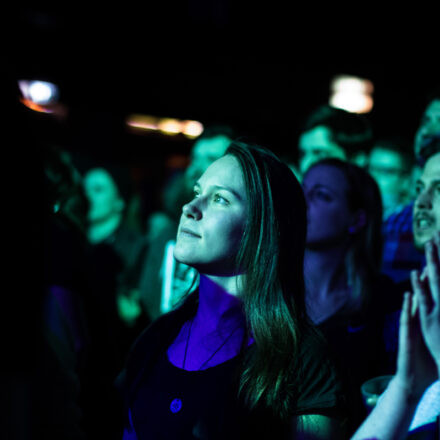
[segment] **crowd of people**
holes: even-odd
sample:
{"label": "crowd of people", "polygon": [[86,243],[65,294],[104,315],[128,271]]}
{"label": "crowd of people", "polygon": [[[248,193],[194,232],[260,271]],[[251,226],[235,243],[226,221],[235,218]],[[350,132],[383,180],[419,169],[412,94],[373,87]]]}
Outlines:
{"label": "crowd of people", "polygon": [[[427,440],[439,434],[440,400],[440,93],[430,96],[410,150],[399,137],[375,140],[373,128],[365,117],[323,104],[307,118],[298,140],[298,161],[285,160],[265,146],[255,144],[227,126],[210,126],[193,144],[187,167],[163,183],[160,209],[149,214],[144,226],[129,218],[133,190],[125,171],[107,163],[78,164],[62,147],[44,147],[45,224],[44,291],[41,313],[42,339],[31,400],[38,408],[33,425],[38,439],[260,439],[406,439],[423,427]],[[367,380],[387,374],[392,378],[371,412],[360,389]]]}

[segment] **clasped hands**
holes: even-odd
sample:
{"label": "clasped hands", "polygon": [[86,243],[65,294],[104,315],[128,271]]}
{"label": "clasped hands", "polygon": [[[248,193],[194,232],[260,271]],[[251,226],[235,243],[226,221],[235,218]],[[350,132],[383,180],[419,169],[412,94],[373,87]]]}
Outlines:
{"label": "clasped hands", "polygon": [[425,245],[426,265],[422,272],[416,271],[411,272],[412,293],[405,292],[400,321],[399,346],[395,379],[406,391],[408,397],[415,400],[419,399],[427,387],[436,380],[440,378],[440,231]]}

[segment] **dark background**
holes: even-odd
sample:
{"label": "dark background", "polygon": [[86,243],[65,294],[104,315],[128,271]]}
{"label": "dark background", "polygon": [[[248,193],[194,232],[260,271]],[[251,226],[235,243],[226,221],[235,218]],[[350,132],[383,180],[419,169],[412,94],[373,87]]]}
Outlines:
{"label": "dark background", "polygon": [[[376,136],[399,135],[411,143],[429,92],[439,83],[438,14],[427,7],[418,14],[414,2],[404,11],[402,5],[384,12],[383,7],[359,2],[351,6],[268,2],[261,4],[231,0],[192,0],[188,1],[133,4],[127,2],[95,4],[58,2],[56,7],[34,6],[4,7],[0,16],[0,69],[7,82],[2,83],[0,98],[1,117],[3,234],[1,239],[4,267],[1,326],[3,358],[0,379],[16,395],[13,379],[26,391],[27,376],[17,376],[17,372],[30,370],[38,357],[39,313],[43,296],[43,264],[45,200],[40,147],[46,143],[57,144],[70,150],[75,158],[109,159],[130,169],[145,198],[145,215],[157,207],[160,187],[166,174],[166,165],[170,157],[188,155],[193,142],[183,137],[133,135],[125,130],[124,121],[129,113],[143,113],[157,116],[200,120],[203,124],[225,123],[283,155],[295,156],[297,139],[303,118],[318,105],[328,102],[330,78],[339,74],[359,75],[373,81],[375,106],[369,114]],[[17,106],[12,90],[17,79],[37,79],[53,81],[60,87],[60,101],[68,110],[66,118],[61,120]],[[26,400],[15,400],[20,420],[26,419]],[[12,407],[6,392],[1,402],[7,413]]]}
{"label": "dark background", "polygon": [[198,120],[205,124],[221,122],[230,124],[241,134],[250,135],[278,152],[295,156],[298,133],[304,116],[318,105],[328,101],[330,79],[337,74],[358,75],[373,81],[375,105],[368,117],[373,124],[376,136],[399,135],[411,142],[425,103],[426,95],[439,81],[438,45],[429,32],[436,30],[428,23],[429,11],[424,12],[422,22],[414,7],[405,18],[401,10],[388,15],[371,5],[353,9],[337,7],[279,5],[274,1],[260,5],[230,0],[130,3],[117,4],[38,7],[22,6],[5,22],[10,26],[6,41],[7,65],[15,77],[45,79],[60,85],[60,99],[68,108],[68,118],[62,123],[53,121],[46,115],[35,115],[37,131],[42,137],[97,156],[109,155],[122,162],[148,165],[148,161],[161,160],[169,154],[188,152],[192,142],[182,137],[139,136],[127,133],[124,126],[125,115],[136,112],[166,117]]}
{"label": "dark background", "polygon": [[[316,106],[328,102],[331,78],[340,74],[358,75],[374,83],[374,109],[366,116],[371,122],[376,137],[399,136],[405,139],[409,150],[428,95],[440,83],[440,73],[436,14],[427,8],[419,13],[414,5],[406,12],[402,8],[386,11],[371,4],[360,4],[355,7],[309,4],[280,4],[275,1],[260,4],[229,0],[190,0],[177,2],[112,3],[39,6],[22,5],[1,14],[0,30],[2,37],[1,69],[12,83],[18,79],[38,79],[52,81],[60,87],[60,101],[67,111],[65,118],[21,109],[11,129],[3,118],[4,160],[13,205],[26,224],[29,220],[30,204],[35,213],[40,205],[37,170],[40,144],[56,144],[71,151],[77,165],[84,168],[95,161],[116,163],[127,169],[143,198],[143,218],[160,206],[160,191],[173,166],[184,166],[193,141],[183,136],[141,135],[128,132],[125,123],[127,115],[137,113],[182,119],[195,119],[206,125],[220,123],[231,125],[239,135],[245,135],[294,161],[297,154],[297,141],[303,120]],[[4,116],[11,112],[5,98],[1,107]],[[29,195],[30,185],[35,193],[32,204]],[[28,132],[28,138],[20,140],[20,136]]]}

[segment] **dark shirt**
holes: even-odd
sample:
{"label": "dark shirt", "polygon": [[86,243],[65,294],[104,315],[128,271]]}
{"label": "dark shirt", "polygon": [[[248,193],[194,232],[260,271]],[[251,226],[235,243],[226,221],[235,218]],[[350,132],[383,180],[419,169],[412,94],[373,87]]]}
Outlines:
{"label": "dark shirt", "polygon": [[[283,438],[289,435],[290,424],[283,421],[269,409],[261,406],[249,411],[238,395],[238,381],[242,355],[217,366],[196,372],[182,370],[170,364],[167,358],[166,351],[188,316],[185,311],[196,295],[192,294],[182,307],[159,318],[137,341],[132,351],[124,373],[120,377],[120,382],[125,398],[126,412],[131,411],[133,426],[139,439],[196,438],[214,439],[219,438],[237,439],[248,438]],[[297,386],[294,402],[291,408],[292,417],[307,414],[320,414],[341,419],[345,418],[345,403],[340,380],[331,360],[327,355],[327,347],[320,337],[312,332],[304,337],[300,345],[299,358],[299,367],[291,374]],[[180,404],[175,398],[181,399],[181,409],[174,414],[170,408],[178,408]],[[253,344],[246,350],[254,350]]]}
{"label": "dark shirt", "polygon": [[362,401],[361,386],[367,380],[377,376],[394,374],[396,362],[397,345],[396,322],[400,313],[403,295],[397,285],[387,276],[381,275],[376,280],[372,289],[370,300],[360,312],[352,313],[336,314],[318,326],[326,338],[335,356],[339,369],[343,372],[344,382],[350,403],[351,418],[353,422],[352,429],[356,428],[363,420],[367,414],[365,407]]}
{"label": "dark shirt", "polygon": [[424,254],[420,252],[415,248],[412,228],[412,220],[413,202],[396,211],[383,222],[382,229],[382,234],[384,242],[383,251],[383,255],[382,272],[387,275],[396,282],[401,282],[408,278],[411,270],[423,267],[425,263],[425,259]]}
{"label": "dark shirt", "polygon": [[199,438],[203,429],[203,422],[209,414],[205,412],[215,410],[224,406],[228,398],[228,391],[231,386],[231,380],[237,365],[237,357],[217,366],[199,371],[187,371],[174,366],[168,359],[167,354],[163,353],[151,372],[139,388],[138,397],[134,403],[132,411],[136,431],[138,438],[159,439],[191,439]]}

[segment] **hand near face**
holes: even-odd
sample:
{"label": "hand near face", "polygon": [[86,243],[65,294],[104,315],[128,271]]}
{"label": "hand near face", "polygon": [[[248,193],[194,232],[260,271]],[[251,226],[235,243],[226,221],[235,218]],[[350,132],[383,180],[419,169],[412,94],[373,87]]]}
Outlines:
{"label": "hand near face", "polygon": [[413,400],[418,400],[429,385],[437,379],[437,373],[435,364],[426,345],[425,345],[417,312],[414,308],[416,295],[408,292],[405,295],[400,318],[399,335],[399,344],[397,362],[397,370],[395,378],[407,395]]}
{"label": "hand near face", "polygon": [[440,376],[440,234],[438,231],[432,240],[425,244],[425,252],[427,265],[421,277],[418,277],[416,272],[412,273],[411,279],[413,288],[418,304],[420,324],[424,342],[436,364],[438,372]]}
{"label": "hand near face", "polygon": [[395,439],[402,439],[407,438],[409,428],[416,409],[424,392],[432,382],[440,378],[440,248],[440,236],[438,232],[430,246],[426,246],[427,265],[421,277],[415,270],[412,274],[412,285],[414,293],[405,293],[400,320],[397,371],[383,395],[373,410],[350,440],[364,440],[368,438]]}

